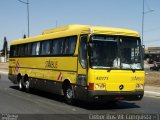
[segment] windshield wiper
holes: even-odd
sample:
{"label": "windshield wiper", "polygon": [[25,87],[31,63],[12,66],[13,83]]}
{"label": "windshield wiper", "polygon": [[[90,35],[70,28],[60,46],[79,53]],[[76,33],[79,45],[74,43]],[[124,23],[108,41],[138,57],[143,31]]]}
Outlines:
{"label": "windshield wiper", "polygon": [[108,72],[110,72],[112,70],[111,66],[107,71]]}
{"label": "windshield wiper", "polygon": [[136,69],[130,69],[134,72],[132,73],[135,73]]}
{"label": "windshield wiper", "polygon": [[111,67],[106,71],[109,72],[112,70],[120,70],[120,68]]}

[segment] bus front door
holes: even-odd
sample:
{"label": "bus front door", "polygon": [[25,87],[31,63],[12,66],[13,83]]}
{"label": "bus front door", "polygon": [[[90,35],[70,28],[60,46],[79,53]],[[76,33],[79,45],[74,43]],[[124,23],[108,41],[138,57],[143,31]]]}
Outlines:
{"label": "bus front door", "polygon": [[87,99],[87,44],[88,36],[86,35],[81,35],[80,38],[79,50],[78,65],[78,74],[77,83],[76,92],[76,96],[78,99],[85,100]]}

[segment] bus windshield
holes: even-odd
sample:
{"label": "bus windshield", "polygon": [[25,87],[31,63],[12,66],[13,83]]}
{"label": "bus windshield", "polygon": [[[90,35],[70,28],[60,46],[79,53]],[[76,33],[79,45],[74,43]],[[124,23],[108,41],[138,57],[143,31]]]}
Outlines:
{"label": "bus windshield", "polygon": [[142,55],[141,48],[140,39],[136,37],[132,37],[116,36],[98,35],[92,35],[90,41],[90,64],[91,68],[96,69],[131,69],[138,70],[143,69],[142,59]]}

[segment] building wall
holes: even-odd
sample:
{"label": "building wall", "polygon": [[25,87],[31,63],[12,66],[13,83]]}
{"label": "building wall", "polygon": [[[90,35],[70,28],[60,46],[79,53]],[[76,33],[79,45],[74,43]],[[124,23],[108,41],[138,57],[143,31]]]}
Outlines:
{"label": "building wall", "polygon": [[0,62],[6,62],[5,57],[0,57]]}

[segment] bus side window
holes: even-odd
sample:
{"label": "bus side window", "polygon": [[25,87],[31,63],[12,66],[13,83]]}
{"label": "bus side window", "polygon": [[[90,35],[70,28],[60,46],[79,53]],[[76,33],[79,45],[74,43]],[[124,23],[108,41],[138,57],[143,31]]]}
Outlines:
{"label": "bus side window", "polygon": [[35,42],[37,43],[33,43],[32,46],[32,55],[39,55],[40,46],[40,42]]}
{"label": "bus side window", "polygon": [[28,54],[28,44],[23,45],[25,46],[24,51],[24,55],[27,56]]}
{"label": "bus side window", "polygon": [[17,55],[17,46],[11,46],[10,55],[10,57],[16,57]]}
{"label": "bus side window", "polygon": [[24,55],[26,56],[30,56],[31,50],[31,46],[32,44],[31,43],[27,43],[26,45],[25,43],[25,50]]}
{"label": "bus side window", "polygon": [[28,54],[26,55],[30,56],[31,54],[32,47],[32,43],[28,43]]}
{"label": "bus side window", "polygon": [[24,45],[22,44],[20,45],[18,45],[18,55],[19,57],[24,56]]}
{"label": "bus side window", "polygon": [[76,36],[72,36],[74,37],[70,37],[66,38],[65,44],[64,53],[66,55],[73,55],[75,50],[77,38]]}
{"label": "bus side window", "polygon": [[79,53],[79,59],[80,63],[84,69],[85,68],[87,67],[87,36],[81,36],[80,44]]}
{"label": "bus side window", "polygon": [[17,46],[14,46],[13,51],[13,55],[14,57],[17,56]]}
{"label": "bus side window", "polygon": [[51,53],[50,49],[51,51],[50,46],[51,41],[43,41],[41,47],[41,55],[48,55]]}
{"label": "bus side window", "polygon": [[62,55],[63,54],[63,50],[64,42],[65,42],[64,38],[59,38],[61,39],[57,39],[53,40],[52,46],[51,50],[52,48],[52,55]]}

